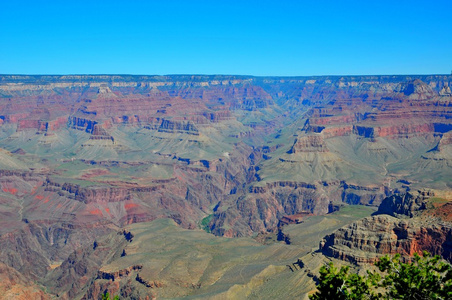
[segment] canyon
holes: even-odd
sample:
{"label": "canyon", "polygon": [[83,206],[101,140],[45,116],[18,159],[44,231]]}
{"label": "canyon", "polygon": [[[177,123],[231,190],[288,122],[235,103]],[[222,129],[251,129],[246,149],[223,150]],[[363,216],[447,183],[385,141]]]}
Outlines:
{"label": "canyon", "polygon": [[[124,298],[235,297],[241,293],[275,296],[281,282],[306,282],[299,278],[314,277],[312,271],[292,272],[285,266],[302,258],[311,271],[321,264],[319,255],[358,264],[374,262],[378,255],[403,251],[407,255],[426,250],[452,260],[450,211],[452,163],[452,75],[269,77],[214,75],[137,76],[133,75],[0,75],[0,264],[2,283],[0,291],[21,291],[25,297],[84,299],[99,298],[107,290]],[[356,205],[377,210],[373,215],[345,224],[317,229],[317,242],[308,245],[299,242],[302,229],[314,220],[339,213],[343,208]],[[277,242],[264,246],[259,238],[275,235],[280,230],[290,234],[292,245]],[[300,288],[290,296],[304,295],[313,288],[312,284],[293,283]],[[235,283],[231,273],[243,270],[242,280]],[[146,255],[166,252],[171,253],[149,261]],[[175,246],[185,235],[187,251]],[[218,260],[218,256],[228,256],[229,261]],[[247,263],[239,265],[240,256]],[[258,252],[254,258],[248,251]],[[319,250],[309,255],[313,247]]]}

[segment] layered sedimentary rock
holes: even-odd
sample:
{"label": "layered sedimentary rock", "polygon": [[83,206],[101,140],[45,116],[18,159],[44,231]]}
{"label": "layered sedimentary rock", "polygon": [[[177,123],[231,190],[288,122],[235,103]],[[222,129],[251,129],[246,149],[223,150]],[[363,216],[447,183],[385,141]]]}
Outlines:
{"label": "layered sedimentary rock", "polygon": [[320,248],[326,255],[355,263],[372,263],[378,260],[379,257],[386,254],[394,254],[398,253],[406,257],[412,256],[415,253],[421,253],[425,250],[434,255],[440,255],[445,259],[452,261],[452,228],[451,224],[433,224],[425,222],[421,222],[411,219],[402,220],[386,215],[381,215],[367,218],[340,229],[325,238],[320,244]]}
{"label": "layered sedimentary rock", "polygon": [[[431,191],[419,191],[414,194],[410,193],[395,195],[385,198],[380,205],[376,216],[366,218],[339,229],[322,240],[320,244],[320,250],[326,255],[355,263],[372,263],[378,260],[382,255],[400,253],[404,258],[408,258],[414,254],[426,251],[434,255],[439,255],[448,261],[452,261],[452,225],[450,221],[448,208],[450,203],[443,203],[439,206],[431,205],[429,198],[434,196]],[[437,214],[441,211],[446,213]]]}
{"label": "layered sedimentary rock", "polygon": [[295,140],[294,144],[290,150],[287,152],[290,154],[302,152],[325,152],[329,151],[323,140],[323,136],[319,135],[312,135],[310,136],[304,136]]}

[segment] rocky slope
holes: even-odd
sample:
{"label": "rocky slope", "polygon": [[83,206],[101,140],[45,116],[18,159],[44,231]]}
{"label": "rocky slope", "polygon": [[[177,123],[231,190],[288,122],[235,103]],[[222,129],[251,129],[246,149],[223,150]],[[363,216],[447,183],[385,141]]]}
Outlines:
{"label": "rocky slope", "polygon": [[29,299],[46,300],[51,299],[51,296],[40,289],[40,287],[33,282],[28,280],[19,272],[13,268],[9,267],[1,262],[0,265],[0,288],[1,298],[7,300],[24,300]]}
{"label": "rocky slope", "polygon": [[[298,274],[291,274],[286,265],[297,261],[297,257],[305,254],[307,250],[302,247],[291,247],[284,244],[275,244],[271,246],[264,246],[250,239],[229,239],[217,237],[198,230],[186,230],[176,226],[174,222],[167,220],[157,220],[151,223],[132,224],[124,230],[98,239],[95,244],[80,249],[72,254],[57,268],[50,272],[44,282],[51,291],[58,292],[61,299],[99,299],[106,290],[123,299],[181,298],[190,297],[194,299],[222,297],[233,299],[243,298],[245,294],[237,293],[237,289],[250,284],[256,288],[266,284],[261,278],[280,281],[278,276],[293,277]],[[296,291],[292,292],[299,296],[305,291]],[[258,278],[257,282],[251,283]]]}

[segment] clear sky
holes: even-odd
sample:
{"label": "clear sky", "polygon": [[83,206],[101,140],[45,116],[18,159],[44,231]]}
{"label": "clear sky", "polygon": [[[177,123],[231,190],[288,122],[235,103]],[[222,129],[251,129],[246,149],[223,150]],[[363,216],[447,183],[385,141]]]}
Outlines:
{"label": "clear sky", "polygon": [[356,75],[379,74],[450,74],[452,67],[452,0],[426,1],[412,0],[306,1],[268,0],[250,1],[221,0],[191,1],[162,0],[156,1],[120,1],[72,0],[44,1],[0,0],[0,74],[215,74],[260,75]]}

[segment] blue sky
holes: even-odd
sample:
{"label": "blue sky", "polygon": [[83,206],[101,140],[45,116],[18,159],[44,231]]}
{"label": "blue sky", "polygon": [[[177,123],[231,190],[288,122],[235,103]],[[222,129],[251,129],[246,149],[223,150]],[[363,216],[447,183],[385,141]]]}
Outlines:
{"label": "blue sky", "polygon": [[164,1],[83,1],[42,1],[0,0],[0,74],[212,74],[263,75],[356,75],[379,74],[450,74],[452,67],[452,0],[433,1],[402,0],[382,1],[367,0],[355,1],[275,1],[220,1]]}

